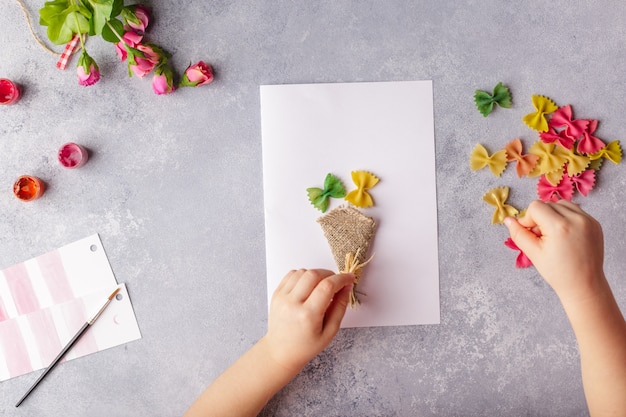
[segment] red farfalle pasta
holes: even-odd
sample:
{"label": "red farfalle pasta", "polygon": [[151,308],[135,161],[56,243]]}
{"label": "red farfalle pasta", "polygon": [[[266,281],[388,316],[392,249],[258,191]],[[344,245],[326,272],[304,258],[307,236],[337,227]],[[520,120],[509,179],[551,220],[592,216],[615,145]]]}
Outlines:
{"label": "red farfalle pasta", "polygon": [[539,156],[531,154],[524,155],[521,139],[517,138],[505,145],[504,150],[506,151],[507,161],[517,161],[516,166],[516,170],[517,174],[520,178],[529,174],[535,167],[539,159]]}
{"label": "red farfalle pasta", "polygon": [[573,140],[577,140],[587,129],[590,122],[589,120],[577,120],[572,118],[572,112],[571,105],[566,105],[558,109],[552,114],[550,119],[548,122],[549,127],[554,128],[562,128],[566,136]]}
{"label": "red farfalle pasta", "polygon": [[563,175],[561,180],[558,185],[554,185],[549,182],[543,174],[539,180],[537,186],[537,192],[540,199],[545,202],[549,202],[550,201],[555,202],[562,198],[571,202],[573,195],[573,183],[571,178],[567,175]]}
{"label": "red farfalle pasta", "polygon": [[508,247],[514,250],[519,251],[519,253],[516,259],[516,268],[527,268],[533,265],[532,262],[524,252],[517,246],[513,240],[509,236],[504,243]]}

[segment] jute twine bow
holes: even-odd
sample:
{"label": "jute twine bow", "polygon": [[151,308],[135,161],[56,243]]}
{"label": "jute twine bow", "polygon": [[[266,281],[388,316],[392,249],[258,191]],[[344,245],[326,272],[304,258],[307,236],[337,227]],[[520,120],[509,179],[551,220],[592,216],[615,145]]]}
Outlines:
{"label": "jute twine bow", "polygon": [[374,255],[373,254],[370,258],[363,262],[359,262],[359,254],[361,249],[359,248],[354,254],[351,252],[346,254],[345,260],[345,264],[344,268],[340,273],[353,273],[355,277],[354,285],[350,295],[350,307],[354,308],[360,304],[360,300],[358,299],[357,294],[356,288],[361,276],[362,269],[373,259]]}

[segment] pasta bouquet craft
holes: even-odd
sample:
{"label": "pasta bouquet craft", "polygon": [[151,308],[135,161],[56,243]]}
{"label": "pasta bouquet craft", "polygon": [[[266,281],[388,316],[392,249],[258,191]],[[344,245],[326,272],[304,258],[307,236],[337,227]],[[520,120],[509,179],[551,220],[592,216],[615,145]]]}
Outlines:
{"label": "pasta bouquet craft", "polygon": [[353,171],[351,176],[357,188],[346,194],[344,186],[339,178],[329,173],[326,177],[323,189],[314,187],[306,189],[312,205],[322,212],[326,212],[330,198],[344,198],[349,204],[339,206],[317,219],[327,240],[337,267],[342,272],[355,273],[355,282],[350,297],[350,306],[353,308],[360,304],[357,287],[362,275],[363,269],[372,259],[367,257],[376,228],[376,223],[373,218],[367,216],[357,209],[370,207],[374,205],[374,200],[368,191],[380,181],[377,177],[367,171]]}
{"label": "pasta bouquet craft", "polygon": [[[598,173],[605,159],[619,165],[622,158],[622,149],[619,141],[615,140],[608,143],[596,136],[598,120],[576,119],[571,105],[559,106],[546,96],[532,95],[532,103],[535,110],[522,118],[523,122],[532,129],[538,132],[538,139],[529,146],[526,153],[521,139],[517,138],[505,144],[503,148],[490,154],[483,145],[477,143],[470,153],[469,163],[472,172],[488,167],[494,176],[500,177],[506,169],[509,163],[514,163],[518,177],[538,178],[536,188],[539,199],[545,201],[571,200],[578,194],[587,197],[595,186]],[[492,224],[501,224],[507,216],[523,217],[523,213],[507,203],[510,188],[502,186],[488,190],[483,196],[483,200],[495,209],[492,218]],[[531,261],[519,249],[512,240],[507,239],[505,245],[520,252],[516,260],[516,267],[523,268],[531,266]]]}

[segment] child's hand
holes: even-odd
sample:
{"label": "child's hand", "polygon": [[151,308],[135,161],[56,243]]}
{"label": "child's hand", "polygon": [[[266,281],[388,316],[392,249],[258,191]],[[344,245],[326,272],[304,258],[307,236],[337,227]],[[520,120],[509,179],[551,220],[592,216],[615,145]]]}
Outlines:
{"label": "child's hand", "polygon": [[518,247],[529,257],[539,272],[553,288],[562,301],[568,300],[575,301],[584,299],[597,293],[597,289],[605,285],[603,269],[603,258],[604,254],[602,229],[599,223],[573,203],[562,200],[556,203],[545,203],[538,201],[531,203],[524,217],[519,219],[507,218],[505,223],[509,229],[511,237]]}
{"label": "child's hand", "polygon": [[297,372],[329,344],[338,331],[349,300],[349,296],[355,278],[353,274],[338,274],[325,270],[301,270],[289,272],[274,292],[269,313],[268,332],[263,339],[270,355],[280,365],[290,371]]}

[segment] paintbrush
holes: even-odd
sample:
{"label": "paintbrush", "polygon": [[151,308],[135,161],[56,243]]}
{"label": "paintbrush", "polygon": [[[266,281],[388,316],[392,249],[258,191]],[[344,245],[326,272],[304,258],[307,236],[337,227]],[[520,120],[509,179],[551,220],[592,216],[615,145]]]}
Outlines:
{"label": "paintbrush", "polygon": [[89,319],[85,323],[81,328],[66,345],[51,363],[43,372],[30,388],[16,404],[15,407],[19,407],[22,403],[44,378],[61,360],[65,355],[96,321],[110,303],[115,296],[120,291],[120,287],[117,287],[108,297],[104,302],[96,313]]}

